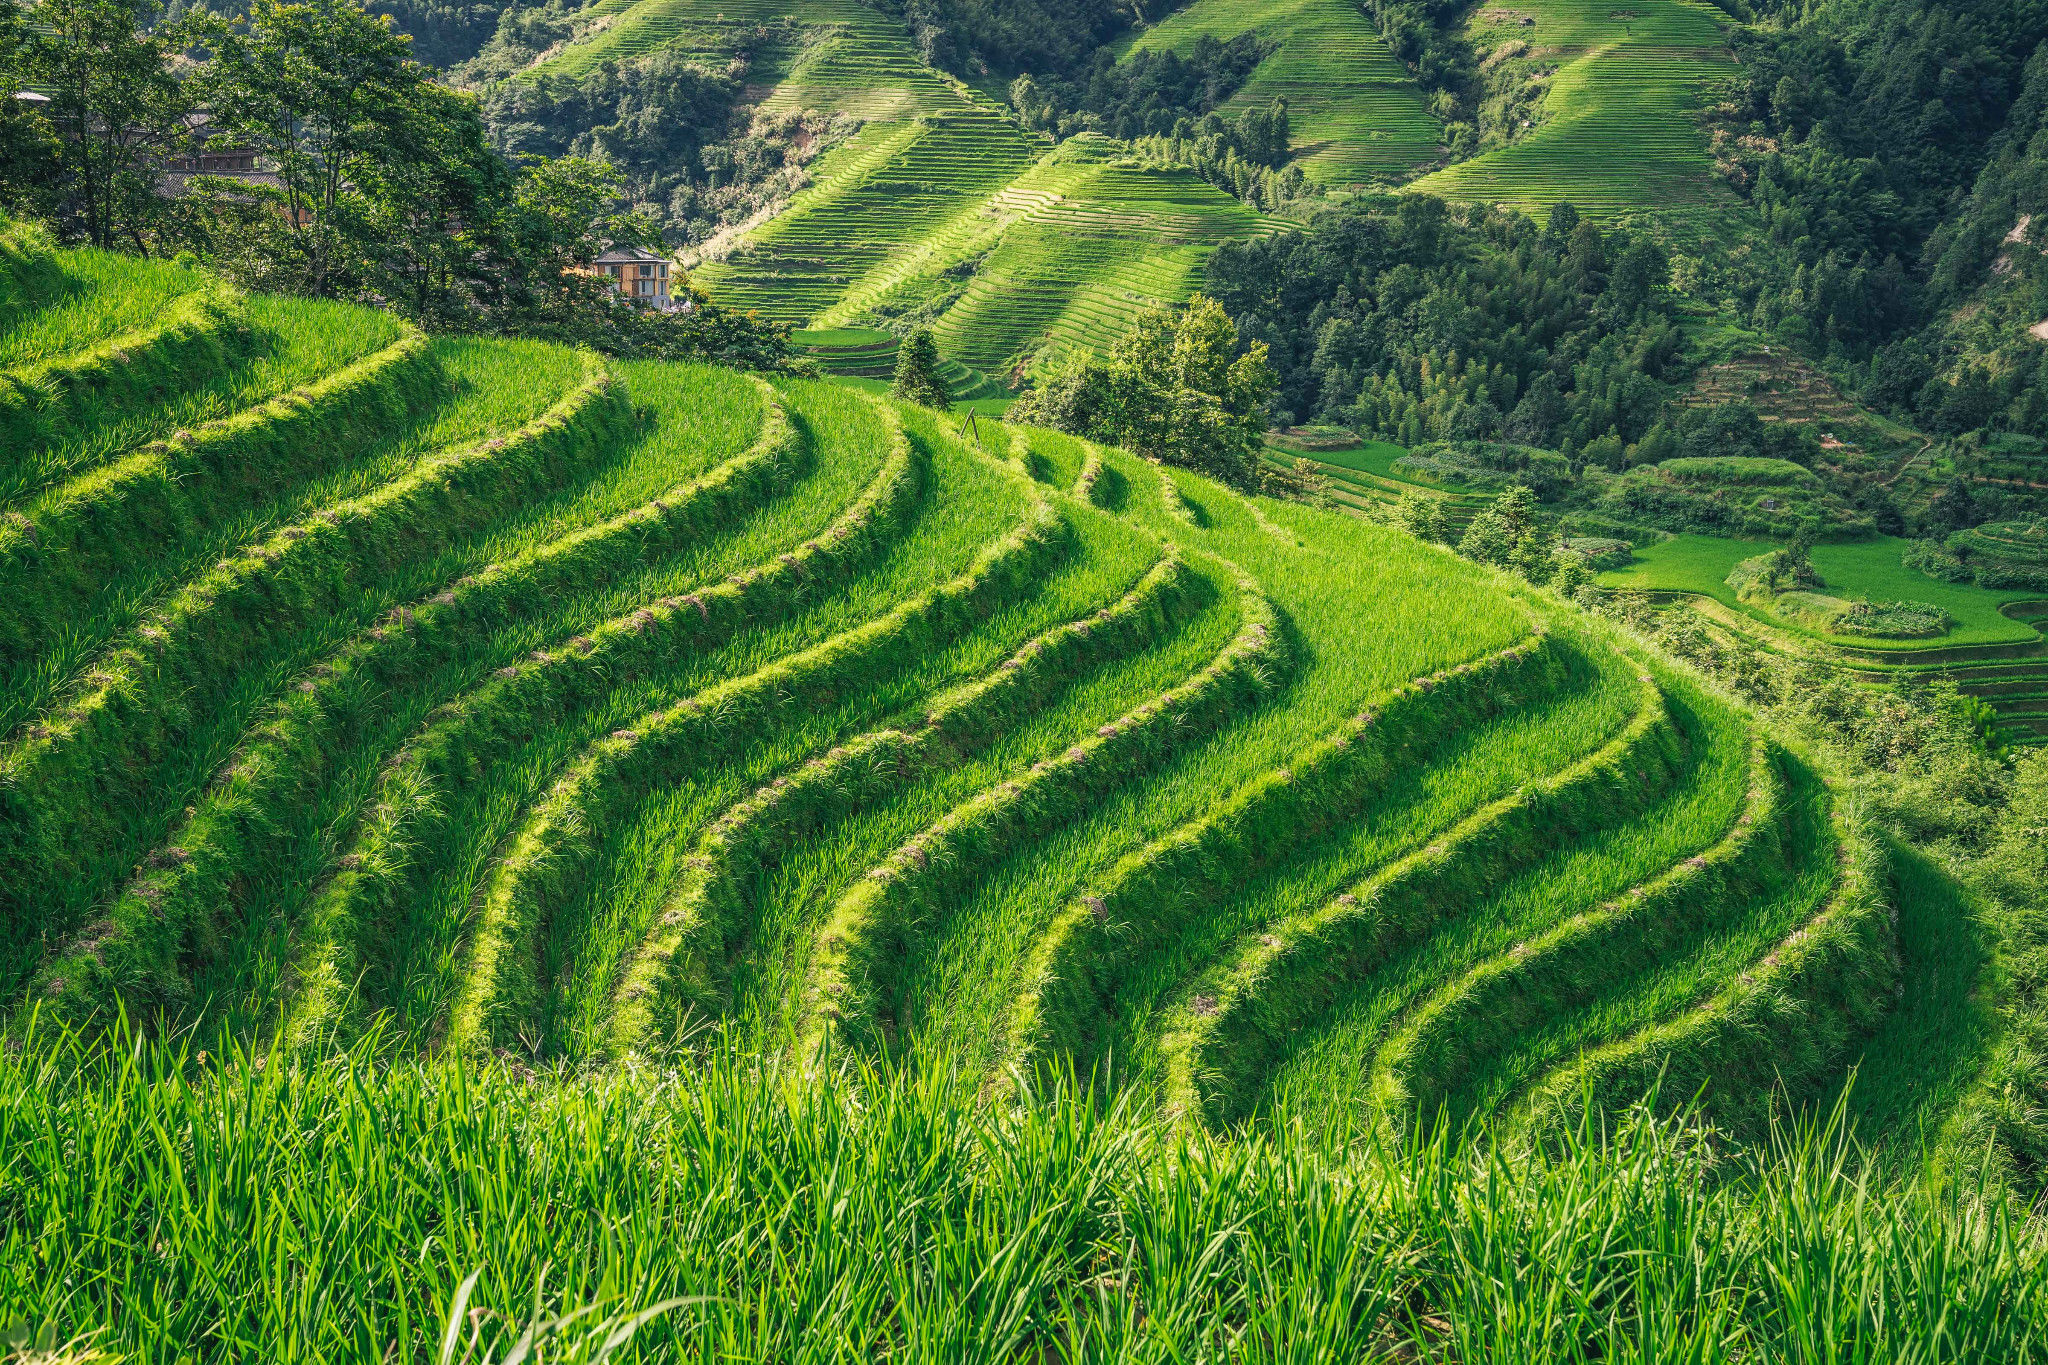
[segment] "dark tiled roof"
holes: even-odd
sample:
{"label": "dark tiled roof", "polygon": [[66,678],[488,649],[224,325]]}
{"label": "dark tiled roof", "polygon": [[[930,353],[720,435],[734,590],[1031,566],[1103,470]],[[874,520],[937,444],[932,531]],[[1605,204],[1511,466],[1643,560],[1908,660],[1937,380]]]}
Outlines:
{"label": "dark tiled roof", "polygon": [[594,264],[652,263],[663,262],[666,258],[658,254],[635,248],[626,247],[612,249],[597,257]]}

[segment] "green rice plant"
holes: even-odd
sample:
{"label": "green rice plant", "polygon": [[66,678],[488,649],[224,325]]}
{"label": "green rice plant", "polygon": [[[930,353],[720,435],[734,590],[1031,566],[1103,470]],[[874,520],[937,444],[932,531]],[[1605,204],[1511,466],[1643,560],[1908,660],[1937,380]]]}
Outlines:
{"label": "green rice plant", "polygon": [[239,318],[234,335],[222,338],[233,353],[223,367],[181,377],[168,393],[134,403],[123,393],[70,406],[68,418],[46,437],[26,446],[0,477],[0,505],[24,505],[37,494],[181,430],[191,430],[318,379],[394,342],[403,325],[388,314],[329,301],[256,295],[237,300]]}
{"label": "green rice plant", "polygon": [[[949,516],[920,516],[874,571],[812,598],[807,609],[770,628],[749,630],[715,656],[695,657],[643,688],[610,691],[594,706],[521,746],[509,764],[495,763],[489,783],[470,783],[485,799],[455,817],[463,849],[455,862],[445,860],[399,923],[405,944],[390,960],[390,977],[366,981],[368,999],[389,999],[403,985],[402,1017],[423,1023],[441,1018],[458,984],[454,952],[479,893],[487,855],[511,836],[527,808],[544,797],[543,782],[568,764],[576,751],[612,729],[629,728],[644,714],[870,621],[964,565],[983,546],[1012,529],[1025,514],[1029,490],[1012,474],[946,441],[943,425],[913,409],[904,409],[904,424],[950,497]],[[679,773],[619,831],[637,843],[606,839],[599,853],[603,899],[551,925],[543,974],[551,983],[547,1019],[551,1037],[569,991],[591,1000],[591,974],[617,959],[640,932],[649,898],[631,896],[614,903],[610,887],[635,887],[647,840],[685,842],[721,801],[736,799],[764,774],[899,714],[935,689],[992,664],[1029,633],[1017,630],[1039,613],[1036,605],[991,616],[989,629],[970,630],[945,647],[870,676],[823,708],[780,707],[735,753],[744,763]],[[1063,571],[1052,582],[1072,581]]]}
{"label": "green rice plant", "polygon": [[1204,581],[1189,572],[1180,556],[1168,550],[1122,598],[1094,613],[1035,636],[993,672],[936,698],[915,727],[873,731],[778,778],[726,812],[702,835],[674,894],[619,979],[609,1033],[611,1055],[623,1057],[645,1047],[659,1018],[678,1020],[692,1007],[709,1009],[723,996],[722,965],[743,936],[749,887],[768,851],[930,771],[982,750],[1020,717],[1034,713],[1077,674],[1120,652],[1138,649],[1180,623],[1202,600]]}
{"label": "green rice plant", "polygon": [[0,522],[0,669],[19,671],[56,629],[133,561],[135,545],[148,543],[163,555],[183,549],[240,507],[272,498],[287,485],[341,465],[430,401],[436,378],[426,340],[413,332],[380,351],[284,397],[175,435],[54,488]]}
{"label": "green rice plant", "polygon": [[[1705,924],[1733,916],[1743,904],[1769,893],[1795,857],[1777,767],[1782,759],[1754,740],[1744,808],[1722,839],[1612,901],[1563,919],[1551,929],[1485,961],[1435,993],[1413,1012],[1375,1058],[1382,1106],[1428,1122],[1447,1101],[1476,1086],[1475,1077],[1495,1055],[1511,1052],[1528,1058],[1530,1034],[1541,1024],[1591,1001],[1615,984],[1670,957]],[[1454,1123],[1463,1117],[1455,1106],[1448,1115]]]}
{"label": "green rice plant", "polygon": [[[641,440],[579,490],[522,511],[514,521],[411,574],[409,586],[387,598],[411,604],[351,638],[271,703],[266,723],[244,738],[212,783],[257,829],[242,856],[227,863],[227,896],[210,912],[241,929],[195,963],[188,999],[251,1028],[265,1028],[291,994],[290,964],[307,951],[300,933],[310,891],[322,886],[373,796],[384,762],[439,706],[542,651],[772,558],[816,536],[858,495],[887,455],[879,419],[855,432],[876,439],[810,439],[822,421],[866,414],[865,406],[824,385],[785,380],[778,398],[796,430],[785,430],[759,407],[759,388],[724,370],[653,363],[622,366],[635,405],[647,416]],[[755,469],[765,457],[785,466],[757,508],[725,503],[707,507],[689,492],[713,465],[707,487],[733,491],[716,464],[759,432],[757,442],[733,458]],[[283,771],[304,785],[299,803],[270,797],[267,779],[242,792],[243,777]],[[604,527],[602,537],[561,536],[563,526]],[[702,518],[704,537],[693,540],[676,518]],[[751,407],[764,426],[743,425]]]}
{"label": "green rice plant", "polygon": [[1711,1114],[1738,1134],[1751,1136],[1767,1130],[1773,1108],[1786,1098],[1811,1095],[1852,1040],[1873,1028],[1900,987],[1891,909],[1885,897],[1884,848],[1855,812],[1836,807],[1829,815],[1839,869],[1821,910],[1758,960],[1695,1007],[1608,1046],[1591,1051],[1575,1066],[1563,1069],[1532,1096],[1528,1107],[1537,1124],[1555,1124],[1567,1107],[1601,1103],[1637,1080],[1657,1079],[1675,1107],[1678,1093],[1704,1093]]}
{"label": "green rice plant", "polygon": [[692,1301],[642,1325],[632,1343],[646,1360],[838,1362],[859,1346],[919,1359],[1069,1358],[1132,1363],[1226,1355],[1260,1361],[1446,1357],[1497,1362],[1879,1360],[2036,1365],[2048,1356],[2048,1258],[2022,1204],[1921,1186],[1899,1188],[1833,1122],[1787,1127],[1740,1160],[1689,1124],[1632,1113],[1565,1131],[1553,1150],[1384,1144],[1339,1148],[1301,1139],[1294,1124],[1231,1141],[1062,1088],[1021,1092],[1010,1106],[980,1103],[976,1077],[937,1066],[816,1077],[721,1051],[696,1068],[543,1074],[458,1057],[388,1065],[371,1046],[294,1066],[282,1055],[116,1036],[113,1047],[20,1035],[0,1056],[0,1318],[79,1336],[138,1365],[257,1355],[284,1363],[438,1359],[451,1322],[508,1351],[536,1318],[579,1311],[628,1317],[672,1297]]}
{"label": "green rice plant", "polygon": [[[333,613],[338,592],[393,565],[426,555],[511,506],[568,479],[593,447],[606,441],[626,411],[610,374],[588,356],[583,383],[544,415],[514,433],[425,461],[413,472],[361,497],[329,508],[251,548],[185,588],[135,634],[135,642],[103,662],[90,691],[39,724],[0,758],[8,790],[33,791],[34,803],[8,811],[0,864],[22,888],[47,879],[90,893],[105,882],[109,859],[132,858],[136,833],[123,818],[157,781],[151,767],[112,762],[112,755],[126,751],[175,752],[185,727],[206,715],[203,705],[163,706],[164,693],[210,698],[267,651],[278,633]],[[25,908],[10,899],[8,926],[17,927]]]}
{"label": "green rice plant", "polygon": [[1407,684],[1293,758],[1286,768],[1262,774],[1195,819],[1121,859],[1067,906],[1029,951],[1010,1044],[1017,1062],[1042,1062],[1057,1054],[1090,1068],[1124,1042],[1124,988],[1142,962],[1247,879],[1358,815],[1367,798],[1440,729],[1474,724],[1556,689],[1566,666],[1553,642],[1539,629],[1531,638],[1486,657]]}
{"label": "green rice plant", "polygon": [[[1033,942],[1090,876],[1191,818],[1246,781],[1279,766],[1401,680],[1502,647],[1526,633],[1528,620],[1503,597],[1472,597],[1485,608],[1451,617],[1428,611],[1435,589],[1424,588],[1421,573],[1464,573],[1457,561],[1371,527],[1260,499],[1257,506],[1202,480],[1171,472],[1179,496],[1201,501],[1208,526],[1196,526],[1169,513],[1159,470],[1120,451],[1103,450],[1104,463],[1126,480],[1125,517],[1193,550],[1259,565],[1259,590],[1283,612],[1283,630],[1300,641],[1299,667],[1280,704],[1239,715],[1211,735],[1182,746],[1146,780],[1113,790],[1079,818],[994,866],[908,945],[901,997],[916,1004],[917,1048],[955,1049],[999,1069],[1008,1007],[1020,991],[1018,944]],[[1140,700],[1142,693],[1092,724],[1112,720]],[[1360,613],[1361,600],[1372,600],[1380,611]]]}
{"label": "green rice plant", "polygon": [[[251,847],[268,832],[267,810],[314,798],[313,786],[334,771],[342,744],[360,728],[321,723],[345,707],[340,698],[368,675],[384,695],[411,691],[474,636],[533,598],[567,590],[581,577],[623,574],[642,559],[663,558],[685,545],[708,538],[721,522],[776,493],[794,477],[805,453],[782,407],[768,399],[761,436],[746,450],[704,476],[641,505],[463,577],[429,599],[396,609],[326,662],[292,696],[301,704],[273,719],[254,743],[244,746],[224,779],[210,785],[149,867],[125,890],[91,940],[42,969],[40,980],[66,983],[57,1005],[79,1016],[104,1009],[111,982],[146,983],[148,996],[160,1002],[187,994],[178,987],[190,946],[227,933],[225,917]],[[131,1009],[148,1013],[132,984],[125,993]]]}
{"label": "green rice plant", "polygon": [[1447,836],[1391,865],[1308,915],[1290,919],[1241,944],[1201,985],[1202,1008],[1190,1005],[1170,1047],[1169,1089],[1182,1111],[1224,1124],[1247,1112],[1254,1088],[1269,1076],[1300,1026],[1328,1014],[1335,1001],[1399,948],[1418,939],[1490,881],[1526,862],[1532,853],[1595,829],[1615,812],[1636,809],[1677,777],[1682,759],[1669,710],[1651,675],[1643,673],[1636,718],[1600,751],[1485,808]]}
{"label": "green rice plant", "polygon": [[1244,626],[1202,671],[1020,775],[957,807],[873,869],[835,903],[812,958],[805,1051],[815,1055],[834,1038],[868,1048],[876,1044],[875,1019],[888,1007],[906,926],[957,894],[962,882],[1050,828],[1066,822],[1101,794],[1158,764],[1179,743],[1264,700],[1285,681],[1290,656],[1272,609],[1247,579],[1238,583]]}
{"label": "green rice plant", "polygon": [[[1721,915],[1694,918],[1671,936],[1661,956],[1610,976],[1599,993],[1542,1019],[1470,1081],[1470,1105],[1502,1114],[1502,1127],[1513,1128],[1528,1120],[1528,1099],[1557,1077],[1551,1069],[1581,1061],[1594,1050],[1622,1043],[1654,1025],[1667,1022],[1715,994],[1824,905],[1833,887],[1839,848],[1825,820],[1823,789],[1810,771],[1789,760],[1782,765],[1776,815],[1783,827],[1774,867],[1754,895],[1725,903]],[[1787,1088],[1766,1102],[1801,1102],[1812,1097]]]}
{"label": "green rice plant", "polygon": [[447,1031],[448,1046],[477,1049],[507,1046],[530,1028],[538,1013],[539,982],[518,964],[534,961],[533,942],[558,908],[576,899],[587,888],[592,834],[624,819],[630,807],[667,776],[712,765],[757,732],[779,707],[824,707],[866,674],[882,672],[898,660],[934,648],[1005,599],[1022,593],[1071,542],[1071,530],[1048,503],[1038,503],[1024,524],[982,552],[966,574],[911,598],[881,617],[741,678],[731,679],[612,732],[558,778],[510,843],[485,889]]}
{"label": "green rice plant", "polygon": [[896,537],[919,501],[925,479],[923,459],[896,425],[890,454],[866,489],[822,534],[764,564],[740,570],[720,583],[648,604],[602,628],[503,668],[486,683],[443,707],[428,729],[408,743],[378,782],[382,793],[353,840],[354,846],[314,903],[292,973],[297,993],[286,1029],[297,1047],[318,1045],[334,1025],[353,980],[356,937],[368,927],[368,907],[398,905],[420,874],[415,855],[433,844],[448,815],[436,793],[459,783],[469,770],[614,688],[632,660],[657,673],[670,656],[697,652],[730,638],[746,624],[786,614],[805,597],[862,569]]}
{"label": "green rice plant", "polygon": [[[1185,620],[1145,650],[1129,650],[1073,682],[1048,706],[993,734],[991,743],[964,762],[926,771],[884,799],[853,809],[783,849],[751,892],[751,947],[730,963],[730,996],[721,1027],[762,1050],[794,1051],[806,1026],[810,967],[823,924],[842,895],[901,846],[992,789],[1018,778],[1205,668],[1242,628],[1240,595],[1232,589],[1235,576],[1216,560],[1197,554],[1183,558],[1192,586]],[[1047,626],[1064,621],[1130,587],[1156,549],[1156,541],[1078,505],[1069,510],[1090,548],[1088,564],[1047,588],[1067,604],[1058,612],[1037,614]],[[907,943],[913,963],[927,943],[946,928],[952,912],[921,923]],[[915,1009],[937,1002],[930,994],[906,992],[900,997]],[[909,1029],[908,1017],[880,1021],[883,1031]],[[981,669],[1001,663],[984,652]]]}
{"label": "green rice plant", "polygon": [[50,306],[57,299],[80,288],[78,279],[64,270],[47,229],[37,224],[12,221],[0,214],[0,332],[11,333],[25,315]]}
{"label": "green rice plant", "polygon": [[90,248],[65,250],[55,268],[67,279],[44,298],[42,307],[19,311],[0,334],[0,371],[14,372],[86,349],[109,338],[145,329],[191,293],[214,286],[204,273],[153,260]]}
{"label": "green rice plant", "polygon": [[107,413],[168,395],[231,365],[250,340],[250,328],[237,296],[222,286],[199,285],[172,299],[160,314],[129,330],[98,341],[81,350],[0,372],[0,477],[59,435],[91,429]]}

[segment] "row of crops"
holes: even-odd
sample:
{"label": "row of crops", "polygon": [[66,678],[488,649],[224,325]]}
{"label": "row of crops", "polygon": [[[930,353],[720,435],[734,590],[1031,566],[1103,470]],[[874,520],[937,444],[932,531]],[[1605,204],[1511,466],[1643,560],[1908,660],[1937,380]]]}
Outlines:
{"label": "row of crops", "polygon": [[765,107],[770,111],[805,108],[864,119],[903,120],[925,109],[949,107],[959,99],[960,86],[917,60],[907,46],[901,24],[856,0],[603,0],[582,12],[587,26],[578,38],[542,60],[529,75],[577,78],[603,65],[667,48],[701,56],[721,67],[730,53],[743,47],[755,54],[748,79],[771,91]]}
{"label": "row of crops", "polygon": [[749,1057],[939,1058],[998,1089],[1042,1066],[1094,1066],[1162,1112],[1228,1125],[1291,1093],[1330,1128],[1451,1113],[1544,1126],[1591,1094],[1622,1106],[1663,1076],[1674,1097],[1706,1085],[1724,1122],[1757,1133],[1778,1087],[1818,1093],[1860,1055],[1884,1066],[1899,970],[1879,853],[1800,759],[1757,735],[1730,703],[1638,655],[1599,625],[1391,530],[1227,489],[1055,433],[987,424],[970,440],[947,419],[817,382],[627,362],[527,342],[421,339],[374,312],[212,293],[204,324],[114,307],[106,291],[144,271],[173,300],[213,288],[178,270],[25,247],[10,254],[8,502],[0,526],[0,660],[14,704],[0,741],[0,989],[47,1020],[195,1020],[312,1053],[367,1035],[405,1052],[597,1061],[643,1053],[690,1021]]}
{"label": "row of crops", "polygon": [[1498,64],[1548,80],[1539,116],[1510,143],[1422,178],[1414,188],[1449,198],[1501,202],[1540,215],[1563,200],[1598,218],[1652,210],[1713,220],[1733,202],[1716,183],[1697,121],[1707,83],[1733,70],[1721,30],[1725,16],[1700,0],[1657,0],[1622,8],[1592,0],[1533,0],[1525,5],[1481,7],[1468,22],[1468,36]]}
{"label": "row of crops", "polygon": [[[940,345],[947,357],[988,374],[1009,374],[1038,357],[1109,348],[1140,311],[1181,302],[1199,286],[1206,259],[1219,243],[1280,227],[1184,169],[1133,164],[1104,139],[1085,136],[1044,152],[1025,168],[968,154],[988,140],[971,124],[917,124],[909,135],[873,134],[888,145],[888,159],[840,172],[832,168],[782,216],[757,231],[743,250],[699,273],[720,298],[794,320],[814,318],[825,327],[858,321],[872,313],[936,312]],[[849,162],[861,159],[860,138],[843,150]]]}
{"label": "row of crops", "polygon": [[[988,372],[1005,373],[1034,355],[1108,350],[1138,312],[1182,302],[1200,285],[1207,259],[1219,243],[1281,227],[1183,169],[1130,164],[1099,138],[1072,139],[1020,176],[990,202],[982,232],[962,245],[973,258],[973,271],[942,317],[936,332],[946,352]],[[909,293],[930,285],[914,280],[901,288]]]}

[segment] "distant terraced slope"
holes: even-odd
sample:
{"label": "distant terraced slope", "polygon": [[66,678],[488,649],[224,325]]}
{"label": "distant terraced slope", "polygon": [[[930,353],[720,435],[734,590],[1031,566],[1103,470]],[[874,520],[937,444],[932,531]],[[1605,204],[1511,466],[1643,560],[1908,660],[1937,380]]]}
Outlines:
{"label": "distant terraced slope", "polygon": [[1563,200],[1598,219],[1647,210],[1709,217],[1733,205],[1733,196],[1715,181],[1697,118],[1707,83],[1734,70],[1721,32],[1726,17],[1700,0],[1643,0],[1625,7],[1602,0],[1530,0],[1521,4],[1486,4],[1473,13],[1466,30],[1474,46],[1490,54],[1509,46],[1514,64],[1535,70],[1555,66],[1542,104],[1543,118],[1514,142],[1424,177],[1410,187],[1449,198],[1505,203],[1541,216]]}
{"label": "distant terraced slope", "polygon": [[894,313],[923,305],[940,318],[939,337],[947,357],[988,374],[1009,376],[1035,358],[1081,347],[1107,349],[1143,308],[1181,302],[1199,286],[1203,263],[1218,242],[1267,230],[1273,222],[1183,170],[1115,160],[1092,138],[1054,149],[1046,139],[1024,133],[981,93],[920,63],[900,23],[850,0],[742,0],[736,5],[700,0],[643,0],[598,11],[599,25],[538,68],[574,74],[605,60],[671,45],[712,57],[745,39],[760,53],[752,76],[765,110],[808,108],[860,118],[860,129],[811,166],[813,183],[721,258],[698,265],[695,276],[719,301],[786,321],[828,328],[864,322],[878,305]]}
{"label": "distant terraced slope", "polygon": [[[645,1051],[690,1019],[761,1055],[942,1055],[1002,1086],[1018,1067],[1089,1065],[1193,1121],[1234,1122],[1283,1086],[1314,1089],[1334,1122],[1490,1112],[1537,1124],[1575,1105],[1579,1085],[1618,1105],[1668,1068],[1667,1097],[1709,1089],[1725,1122],[1755,1132],[1773,1084],[1811,1091],[1875,1050],[1900,972],[1877,851],[1802,761],[1753,732],[1742,711],[1641,657],[1590,619],[1381,526],[1259,499],[1056,434],[986,423],[977,446],[944,419],[833,387],[489,340],[424,341],[371,312],[306,308],[298,342],[253,325],[250,345],[297,358],[290,393],[231,387],[232,353],[189,362],[184,386],[215,385],[225,411],[153,440],[183,392],[136,386],[118,401],[138,442],[10,498],[0,519],[0,669],[34,694],[0,732],[0,989],[12,1006],[73,1018],[206,1018],[298,1048],[327,1048],[381,1022],[389,1047],[599,1060]],[[76,325],[37,362],[51,418],[112,390],[73,378],[125,318]],[[123,344],[137,372],[186,352],[168,333]],[[0,332],[1,347],[66,306],[47,288]],[[82,281],[97,262],[71,256],[54,273]]]}
{"label": "distant terraced slope", "polygon": [[936,331],[944,354],[998,376],[1019,371],[1034,359],[1048,359],[1083,349],[1107,351],[1142,310],[1182,303],[1200,284],[1208,257],[1220,242],[1252,236],[1282,226],[1181,168],[1142,164],[1121,155],[1106,139],[1084,135],[1055,148],[999,191],[974,216],[885,274],[886,286],[857,289],[825,314],[826,320],[851,319],[878,305],[899,309],[928,302],[942,309]]}
{"label": "distant terraced slope", "polygon": [[958,103],[963,87],[917,60],[901,22],[855,0],[602,0],[586,12],[595,22],[580,38],[537,65],[534,72],[577,77],[606,61],[633,57],[661,48],[677,48],[722,66],[727,54],[743,45],[757,55],[750,77],[771,109],[808,108],[873,120],[901,120]]}
{"label": "distant terraced slope", "polygon": [[1321,184],[1348,185],[1403,177],[1441,154],[1442,125],[1430,114],[1422,92],[1352,0],[1195,0],[1139,35],[1130,50],[1186,50],[1202,34],[1226,40],[1250,30],[1279,46],[1225,106],[1226,111],[1283,97],[1289,102],[1295,150],[1307,175]]}
{"label": "distant terraced slope", "polygon": [[892,278],[1036,158],[1044,144],[1021,133],[988,98],[920,61],[901,22],[853,0],[645,0],[597,6],[598,24],[535,70],[577,75],[604,61],[669,46],[715,58],[745,41],[757,54],[750,78],[764,111],[808,109],[862,120],[859,130],[810,168],[814,182],[772,220],[751,232],[733,255],[700,267],[697,278],[721,301],[795,323],[810,320],[857,291],[875,292],[877,277]]}

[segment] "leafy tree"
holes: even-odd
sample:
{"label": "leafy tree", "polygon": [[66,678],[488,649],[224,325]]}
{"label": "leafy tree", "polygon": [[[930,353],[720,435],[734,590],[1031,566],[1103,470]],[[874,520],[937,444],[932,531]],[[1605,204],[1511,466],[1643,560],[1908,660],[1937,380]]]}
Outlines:
{"label": "leafy tree", "polygon": [[588,158],[569,157],[552,160],[529,158],[519,173],[512,203],[502,211],[497,227],[500,247],[509,258],[508,286],[515,304],[542,311],[565,305],[594,291],[612,292],[605,283],[577,273],[578,269],[613,245],[648,246],[658,239],[654,226],[643,217],[619,207],[623,178],[610,164]]}
{"label": "leafy tree", "polygon": [[364,283],[372,294],[399,302],[408,315],[419,321],[455,321],[488,272],[491,229],[515,181],[512,169],[487,146],[476,99],[434,84],[421,83],[409,96],[415,120],[405,139],[418,155],[371,160],[361,168],[355,187],[363,200],[355,227],[370,245],[363,262]]}
{"label": "leafy tree", "polygon": [[1053,425],[1124,447],[1149,458],[1193,469],[1250,492],[1260,485],[1257,454],[1274,385],[1263,342],[1239,349],[1238,332],[1216,301],[1197,293],[1179,314],[1155,311],[1140,316],[1103,363],[1091,356],[1072,363],[1054,382],[1022,399],[1011,414],[1018,420]]}
{"label": "leafy tree", "polygon": [[1507,488],[1491,505],[1472,519],[1459,543],[1459,554],[1478,562],[1521,573],[1533,582],[1542,583],[1549,577],[1550,559],[1546,542],[1536,520],[1536,498],[1531,490],[1521,484]]}
{"label": "leafy tree", "polygon": [[1594,572],[1586,556],[1573,549],[1561,546],[1550,553],[1547,577],[1550,587],[1568,600],[1576,599],[1579,593],[1593,583]]}
{"label": "leafy tree", "polygon": [[[0,181],[27,181],[9,205],[26,206],[28,187],[42,183],[61,229],[101,248],[125,246],[150,255],[150,236],[163,208],[156,191],[165,164],[187,146],[190,100],[169,63],[181,46],[179,26],[149,27],[161,9],[151,0],[32,0],[12,21],[12,32],[0,31],[0,65],[9,81],[42,87],[51,92],[44,125],[14,109],[0,125],[9,161]],[[54,154],[62,171],[53,185],[47,178],[47,159]]]}
{"label": "leafy tree", "polygon": [[1448,543],[1452,535],[1450,516],[1444,499],[1427,493],[1412,491],[1403,494],[1393,511],[1393,524],[1420,539],[1438,543]]}
{"label": "leafy tree", "polygon": [[940,356],[929,329],[920,328],[908,334],[899,347],[891,392],[902,399],[943,411],[951,408],[951,400],[947,386],[939,371]]}
{"label": "leafy tree", "polygon": [[1313,460],[1298,456],[1283,468],[1262,467],[1260,471],[1260,491],[1267,496],[1304,502],[1312,506],[1327,507],[1331,504],[1332,481]]}
{"label": "leafy tree", "polygon": [[[1625,446],[1640,441],[1655,424],[1683,371],[1683,338],[1667,288],[1649,285],[1646,269],[1592,268],[1594,224],[1578,223],[1570,233],[1586,247],[1578,256],[1524,216],[1411,195],[1362,197],[1316,212],[1303,229],[1221,246],[1210,261],[1204,289],[1224,306],[1245,338],[1266,342],[1278,386],[1276,406],[1304,422],[1329,422],[1410,446],[1437,440],[1501,440],[1553,449],[1577,449],[1613,431]],[[1630,230],[1603,236],[1599,260],[1644,261]],[[1552,215],[1553,228],[1569,217],[1562,205]]]}
{"label": "leafy tree", "polygon": [[1250,143],[1257,142],[1260,162],[1270,165],[1274,133],[1286,138],[1285,108],[1247,111],[1231,126],[1216,118],[1213,129],[1183,126],[1212,114],[1243,85],[1274,47],[1250,30],[1227,41],[1202,34],[1185,55],[1169,50],[1138,52],[1119,62],[1111,49],[1098,49],[1087,71],[1068,79],[1049,69],[1017,78],[1010,86],[1010,100],[1025,125],[1063,138],[1091,130],[1124,139],[1169,135],[1192,137],[1206,131],[1229,130],[1246,138],[1240,154],[1250,155]]}
{"label": "leafy tree", "polygon": [[437,114],[446,114],[424,69],[407,58],[407,42],[386,17],[370,15],[357,0],[255,0],[241,22],[206,14],[199,26],[212,56],[195,82],[216,126],[244,142],[274,167],[279,183],[265,195],[276,205],[280,250],[308,294],[336,294],[374,214],[364,200],[364,185],[406,162],[430,158]]}

